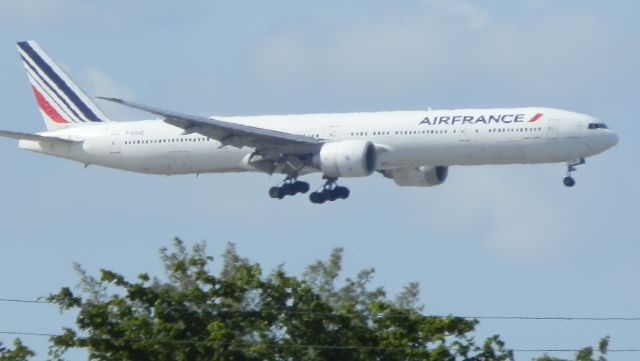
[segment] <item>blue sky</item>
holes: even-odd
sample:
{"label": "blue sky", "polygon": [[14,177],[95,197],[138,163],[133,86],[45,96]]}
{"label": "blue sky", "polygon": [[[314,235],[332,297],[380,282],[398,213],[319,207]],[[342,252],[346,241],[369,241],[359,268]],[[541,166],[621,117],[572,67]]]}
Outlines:
{"label": "blue sky", "polygon": [[[477,107],[550,106],[597,116],[620,134],[620,145],[580,166],[574,190],[562,187],[565,165],[453,167],[444,186],[426,189],[404,189],[379,176],[342,181],[353,190],[350,200],[315,207],[303,197],[272,201],[265,191],[280,178],[256,174],[155,177],[90,167],[17,150],[13,141],[0,141],[1,245],[0,273],[4,282],[0,297],[32,299],[78,283],[71,262],[81,262],[90,273],[106,267],[131,276],[141,272],[160,273],[157,250],[178,235],[190,244],[206,239],[211,254],[219,255],[227,242],[236,242],[239,252],[270,269],[281,263],[294,275],[338,246],[345,248],[345,276],[371,266],[377,270],[375,281],[394,295],[409,281],[420,281],[426,312],[438,314],[487,315],[639,316],[640,237],[637,212],[639,192],[637,97],[640,93],[640,26],[636,18],[640,5],[635,1],[562,1],[538,0],[478,2],[464,0],[382,1],[328,1],[312,4],[295,1],[190,1],[187,6],[153,1],[3,0],[0,16],[0,129],[38,131],[44,128],[15,49],[15,41],[35,39],[92,95],[118,96],[174,110],[202,114],[239,115]],[[638,323],[483,321],[477,336],[499,333],[512,348],[575,348],[595,343],[601,336],[612,335],[612,348],[640,348]],[[74,321],[51,306],[0,304],[0,331],[57,332]],[[143,119],[144,114],[104,104],[105,112],[120,120]],[[43,356],[46,352],[46,339],[27,337],[23,340]],[[615,354],[615,360],[636,360],[636,354]],[[306,177],[314,185],[321,183],[318,175]],[[83,353],[73,353],[70,359],[83,359]],[[0,335],[1,342],[9,343],[12,337]],[[523,361],[534,355],[518,354]]]}

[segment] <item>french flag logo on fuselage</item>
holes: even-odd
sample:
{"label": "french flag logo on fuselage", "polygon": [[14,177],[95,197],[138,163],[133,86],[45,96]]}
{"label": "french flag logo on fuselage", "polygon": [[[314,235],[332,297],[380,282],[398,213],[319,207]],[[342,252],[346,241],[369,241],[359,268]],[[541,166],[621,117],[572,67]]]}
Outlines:
{"label": "french flag logo on fuselage", "polygon": [[59,125],[74,123],[103,122],[109,121],[108,118],[56,63],[52,60],[35,41],[17,43],[18,49],[29,78],[38,105],[45,119]]}
{"label": "french flag logo on fuselage", "polygon": [[538,113],[534,115],[528,122],[535,122],[540,119],[543,115],[543,113]]}

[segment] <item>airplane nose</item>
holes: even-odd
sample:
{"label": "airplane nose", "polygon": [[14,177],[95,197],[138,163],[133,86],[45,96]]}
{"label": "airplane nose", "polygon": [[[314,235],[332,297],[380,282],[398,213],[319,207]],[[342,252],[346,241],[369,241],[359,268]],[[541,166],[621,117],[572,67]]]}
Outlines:
{"label": "airplane nose", "polygon": [[609,147],[612,147],[618,144],[619,140],[619,136],[615,132],[611,131],[609,135]]}

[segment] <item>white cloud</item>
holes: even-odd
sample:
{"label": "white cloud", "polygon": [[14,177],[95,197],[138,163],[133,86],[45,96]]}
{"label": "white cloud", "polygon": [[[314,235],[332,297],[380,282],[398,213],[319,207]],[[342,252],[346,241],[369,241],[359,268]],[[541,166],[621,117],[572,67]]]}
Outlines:
{"label": "white cloud", "polygon": [[434,75],[439,67],[443,66],[448,52],[448,46],[442,42],[442,37],[437,35],[437,30],[428,23],[415,18],[399,23],[382,22],[353,29],[339,39],[329,53],[325,55],[341,78],[355,81],[359,85],[372,83],[376,84],[381,88],[392,89],[385,86],[401,83],[407,85],[414,85]]}
{"label": "white cloud", "polygon": [[564,165],[547,165],[462,167],[451,167],[446,184],[437,187],[421,189],[402,188],[398,189],[385,189],[385,193],[391,193],[389,202],[397,202],[400,196],[405,207],[420,212],[408,212],[404,217],[412,217],[410,224],[424,224],[427,219],[430,232],[444,239],[463,239],[462,243],[479,245],[496,259],[528,264],[551,262],[570,257],[575,244],[576,232],[582,228],[575,216],[574,204],[568,200],[576,194],[577,189],[566,190],[561,184]]}
{"label": "white cloud", "polygon": [[77,0],[54,0],[40,1],[18,0],[2,0],[2,10],[0,13],[0,19],[4,24],[9,23],[20,24],[29,23],[41,25],[52,24],[59,24],[64,21],[67,16],[72,16],[74,12],[68,9],[73,8],[68,5]]}
{"label": "white cloud", "polygon": [[489,25],[490,19],[489,15],[483,10],[479,8],[470,2],[461,0],[425,0],[425,4],[429,7],[443,11],[454,17],[462,18],[466,22],[468,27],[472,29],[481,29],[485,28]]}
{"label": "white cloud", "polygon": [[377,104],[395,92],[406,93],[407,88],[422,87],[436,78],[439,69],[445,66],[450,46],[443,42],[443,37],[437,34],[437,26],[418,17],[411,17],[400,21],[385,19],[368,19],[363,23],[350,24],[347,28],[327,35],[322,45],[313,47],[306,45],[314,42],[313,35],[299,29],[288,29],[283,33],[276,33],[255,49],[250,59],[258,81],[264,82],[261,86],[274,91],[283,90],[285,99],[302,94],[297,89],[306,89],[305,102],[315,98],[318,102],[339,98],[354,106],[356,101],[375,98],[373,103]]}
{"label": "white cloud", "polygon": [[[101,70],[93,68],[82,73],[82,83],[86,85],[85,91],[90,97],[101,96],[108,96],[126,99],[134,99],[135,93],[131,90],[118,84]],[[115,120],[132,120],[141,118],[138,111],[134,113],[131,109],[104,101],[99,100],[95,103],[106,112],[109,116]],[[132,114],[136,114],[135,118]]]}
{"label": "white cloud", "polygon": [[115,83],[111,78],[102,71],[94,68],[95,69],[90,69],[83,73],[83,77],[88,86],[87,91],[95,95],[115,96],[125,98],[132,98],[134,95],[133,91]]}
{"label": "white cloud", "polygon": [[593,96],[612,75],[610,64],[625,61],[624,54],[616,54],[607,29],[597,14],[586,11],[556,14],[541,4],[542,9],[524,11],[537,13],[535,17],[511,17],[499,14],[499,21],[493,21],[490,13],[468,1],[429,0],[402,16],[381,15],[359,18],[323,35],[322,41],[318,46],[317,34],[297,25],[280,29],[255,51],[250,62],[256,63],[256,79],[264,82],[261,87],[266,89],[280,87],[283,92],[281,99],[296,98],[300,88],[307,88],[306,98],[324,99],[325,104],[333,99],[323,95],[330,94],[357,109],[360,103],[379,105],[378,109],[407,107],[476,107],[512,105],[545,105],[562,107],[560,102],[569,103],[576,98]]}
{"label": "white cloud", "polygon": [[309,58],[309,51],[305,46],[303,40],[294,34],[289,33],[285,34],[278,34],[270,38],[256,49],[253,64],[257,73],[260,77],[276,86],[288,86],[299,82],[308,77],[306,71],[313,60]]}
{"label": "white cloud", "polygon": [[562,214],[572,211],[563,205],[559,205],[548,197],[549,192],[540,192],[524,194],[523,189],[535,189],[535,182],[517,188],[507,182],[503,182],[500,187],[503,194],[501,198],[493,200],[489,210],[492,214],[490,225],[484,237],[485,244],[490,251],[500,257],[537,262],[552,259],[561,259],[567,256],[567,249],[570,245],[565,242],[571,238],[569,232],[572,227],[571,222],[563,223]]}

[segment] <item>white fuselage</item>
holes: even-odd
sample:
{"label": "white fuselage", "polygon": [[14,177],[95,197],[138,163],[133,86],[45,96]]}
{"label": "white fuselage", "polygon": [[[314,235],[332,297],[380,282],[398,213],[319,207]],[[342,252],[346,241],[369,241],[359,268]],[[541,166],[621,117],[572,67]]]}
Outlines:
{"label": "white fuselage", "polygon": [[[506,109],[472,109],[329,114],[314,114],[275,116],[215,117],[220,120],[334,141],[361,139],[372,141],[378,151],[377,170],[406,167],[499,164],[522,164],[563,162],[587,157],[600,153],[616,144],[618,139],[615,133],[607,129],[590,129],[589,124],[595,123],[596,119],[582,114],[547,108],[510,108]],[[50,145],[28,140],[20,140],[19,144],[21,148],[91,164],[142,173],[170,175],[175,174],[251,171],[242,161],[253,149],[223,146],[217,141],[198,134],[183,135],[183,130],[159,120],[86,124],[40,134],[79,141],[75,143]]]}

